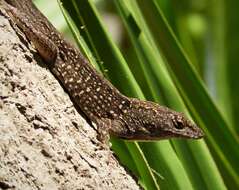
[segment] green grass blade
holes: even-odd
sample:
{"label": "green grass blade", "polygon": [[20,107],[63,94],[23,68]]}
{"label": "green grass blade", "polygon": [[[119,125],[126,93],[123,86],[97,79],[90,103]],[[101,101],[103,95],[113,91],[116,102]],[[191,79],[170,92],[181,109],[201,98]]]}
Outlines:
{"label": "green grass blade", "polygon": [[[239,135],[239,129],[238,125],[239,121],[238,117],[239,109],[239,105],[238,96],[239,92],[238,77],[239,66],[238,61],[239,39],[239,35],[237,35],[239,32],[239,26],[238,22],[239,14],[238,9],[239,5],[239,1],[221,1],[222,6],[225,10],[224,11],[225,17],[219,17],[226,20],[224,21],[226,22],[224,27],[225,41],[224,47],[226,59],[225,69],[224,71],[228,81],[229,100],[231,101],[232,113],[232,118],[234,125],[235,130],[237,135]],[[213,1],[210,2],[213,4]]]}
{"label": "green grass blade", "polygon": [[66,10],[65,10],[63,6],[60,2],[60,0],[57,0],[62,13],[70,29],[71,30],[77,44],[81,51],[96,68],[98,70],[100,70],[100,66],[99,66],[97,61],[95,59],[86,43],[83,38],[78,31],[78,30],[71,18],[68,14]]}
{"label": "green grass blade", "polygon": [[[133,20],[135,18],[140,18],[139,14],[132,15],[127,8],[130,7],[134,9],[138,6],[134,4],[128,5],[133,2],[118,0],[114,1],[118,8],[123,20],[125,24],[133,45],[136,49],[137,55],[142,62],[140,65],[145,68],[149,67],[156,72],[153,74],[157,75],[157,81],[161,89],[165,95],[166,102],[169,102],[173,106],[180,110],[184,110],[184,107],[175,88],[170,79],[167,72],[162,64],[156,64],[160,61],[160,56],[154,50],[150,45],[143,32],[139,33],[139,24],[145,25],[139,21]],[[202,142],[197,142],[192,146],[190,142],[186,143],[181,141],[173,141],[174,146],[177,147],[177,152],[181,153],[180,156],[183,164],[189,174],[189,177],[195,189],[209,189],[212,187],[216,187],[216,189],[225,189],[224,185],[213,160],[208,152],[204,153],[207,149],[206,145]],[[178,166],[173,165],[174,172],[170,167],[164,167],[168,169],[162,171],[162,167],[159,166],[162,164],[153,164],[155,163],[154,159],[150,159],[150,157],[156,157],[155,155],[157,151],[157,145],[153,143],[149,143],[151,144],[142,145],[151,166],[157,171],[164,176],[165,171],[168,172],[172,171],[172,174],[169,179],[170,183],[166,184],[162,184],[162,186],[167,187],[175,186],[174,188],[178,187],[181,189],[186,187],[187,181],[185,180],[181,180],[182,175],[184,171],[178,170]],[[203,167],[200,166],[202,161],[211,165],[212,167],[207,170],[206,175],[204,171],[198,172],[194,172]],[[197,156],[199,153],[203,156],[199,160],[192,158]],[[157,159],[164,160],[160,155]],[[194,152],[189,149],[194,146]],[[209,178],[214,180],[208,181],[207,179]],[[150,82],[148,85],[153,86]],[[147,72],[144,74],[152,74]],[[165,153],[163,154],[167,157]],[[169,174],[166,174],[167,177]],[[163,165],[167,165],[167,163]]]}
{"label": "green grass blade", "polygon": [[[238,159],[239,160],[238,138],[231,132],[228,125],[223,118],[207,92],[202,82],[193,68],[191,64],[167,23],[161,12],[159,7],[152,1],[137,0],[144,15],[146,21],[158,46],[165,57],[166,58],[171,75],[177,87],[193,117],[201,127],[203,127],[206,133],[206,139],[218,159],[218,165],[223,165],[233,181],[239,188],[239,181],[238,170],[235,169],[239,167]],[[156,26],[155,23],[159,23]]]}
{"label": "green grass blade", "polygon": [[[129,151],[133,159],[137,166],[137,171],[138,169],[139,173],[141,176],[140,182],[141,184],[144,188],[149,190],[160,189],[158,184],[150,167],[147,160],[146,160],[145,156],[136,156],[139,155],[144,155],[144,154],[141,149],[141,147],[137,144],[139,143],[134,142],[132,143],[126,143],[127,146],[130,151]],[[148,180],[147,178],[151,176],[153,176],[152,180]],[[144,172],[149,172],[150,174],[151,175],[147,177],[148,174]]]}
{"label": "green grass blade", "polygon": [[169,141],[165,140],[162,141],[158,142],[156,142],[140,143],[140,147],[142,147],[142,149],[151,167],[161,175],[162,177],[163,178],[159,177],[157,179],[161,189],[172,189],[177,190],[186,189],[191,190],[189,189],[194,189],[192,184],[182,164],[179,159],[175,154],[174,150],[171,147]]}
{"label": "green grass blade", "polygon": [[208,23],[211,27],[211,31],[210,29],[209,34],[211,37],[211,47],[212,45],[211,51],[213,66],[212,76],[214,76],[215,86],[215,91],[213,95],[215,97],[216,101],[218,104],[220,109],[230,125],[231,129],[233,130],[235,129],[233,124],[232,113],[232,105],[231,100],[229,94],[229,89],[227,71],[225,40],[225,35],[226,29],[225,24],[225,4],[223,0],[219,0],[215,5],[213,1],[209,1],[208,6],[210,9],[208,16]]}

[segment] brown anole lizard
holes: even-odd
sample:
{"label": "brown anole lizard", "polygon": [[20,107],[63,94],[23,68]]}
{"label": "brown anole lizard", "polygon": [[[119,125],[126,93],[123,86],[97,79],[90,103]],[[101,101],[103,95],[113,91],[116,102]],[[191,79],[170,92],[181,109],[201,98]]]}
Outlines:
{"label": "brown anole lizard", "polygon": [[172,110],[168,108],[149,101],[144,101],[127,97],[120,93],[115,87],[93,68],[89,62],[82,54],[79,50],[64,40],[61,35],[38,9],[34,5],[31,0],[1,0],[4,8],[14,22],[23,32],[26,36],[33,44],[40,55],[45,61],[51,71],[64,87],[75,103],[92,122],[96,124],[100,140],[104,141],[108,139],[109,134],[125,139],[134,140],[157,140],[176,137],[196,139],[203,137],[203,133],[201,129],[194,124],[181,113]]}

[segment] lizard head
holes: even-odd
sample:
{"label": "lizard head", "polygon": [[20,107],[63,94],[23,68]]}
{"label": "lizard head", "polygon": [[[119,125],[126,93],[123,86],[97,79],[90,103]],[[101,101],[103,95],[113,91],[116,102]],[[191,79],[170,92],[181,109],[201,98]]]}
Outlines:
{"label": "lizard head", "polygon": [[130,121],[128,125],[129,134],[124,138],[135,140],[158,140],[168,138],[185,138],[198,139],[203,137],[203,131],[183,115],[185,114],[180,113],[159,105],[155,103],[147,101],[143,101],[135,99],[130,99],[131,103],[130,104],[130,108],[125,117],[131,118],[127,120]]}

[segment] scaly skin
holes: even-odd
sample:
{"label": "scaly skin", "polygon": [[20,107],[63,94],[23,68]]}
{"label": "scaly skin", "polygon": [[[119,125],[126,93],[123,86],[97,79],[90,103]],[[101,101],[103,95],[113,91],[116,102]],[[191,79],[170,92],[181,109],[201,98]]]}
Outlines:
{"label": "scaly skin", "polygon": [[203,137],[203,131],[190,121],[182,114],[152,102],[129,98],[123,95],[108,81],[91,66],[88,60],[84,57],[80,51],[67,42],[62,37],[47,19],[33,4],[30,0],[6,0],[4,6],[11,18],[24,33],[28,39],[32,42],[41,56],[46,62],[51,71],[62,84],[75,103],[93,123],[97,125],[100,140],[104,141],[107,140],[109,134],[125,139],[136,140],[156,140],[176,137],[197,139]]}

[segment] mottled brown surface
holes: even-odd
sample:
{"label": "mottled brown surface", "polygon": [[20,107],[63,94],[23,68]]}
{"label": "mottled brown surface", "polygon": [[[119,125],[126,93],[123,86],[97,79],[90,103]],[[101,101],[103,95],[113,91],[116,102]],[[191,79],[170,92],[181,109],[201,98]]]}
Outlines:
{"label": "mottled brown surface", "polygon": [[34,190],[35,189],[48,190],[63,189],[67,190],[82,189],[139,189],[135,181],[126,172],[113,157],[111,151],[102,149],[99,142],[96,138],[96,133],[77,112],[70,99],[54,77],[39,59],[36,64],[36,52],[28,45],[31,51],[18,38],[6,19],[0,15],[0,189]]}

